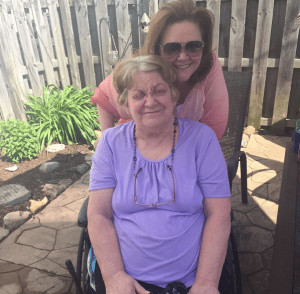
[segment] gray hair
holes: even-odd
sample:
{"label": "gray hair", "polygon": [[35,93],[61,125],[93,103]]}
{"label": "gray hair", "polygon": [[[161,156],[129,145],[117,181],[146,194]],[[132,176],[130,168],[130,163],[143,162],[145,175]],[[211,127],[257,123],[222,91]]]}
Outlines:
{"label": "gray hair", "polygon": [[113,85],[119,94],[118,101],[119,105],[127,105],[128,90],[132,88],[132,81],[135,74],[140,71],[147,72],[155,72],[159,73],[164,81],[168,84],[170,88],[173,102],[179,100],[179,93],[177,89],[174,85],[176,78],[175,74],[170,67],[165,59],[159,56],[153,55],[148,55],[146,56],[138,56],[127,59],[122,61],[118,63],[113,72]]}

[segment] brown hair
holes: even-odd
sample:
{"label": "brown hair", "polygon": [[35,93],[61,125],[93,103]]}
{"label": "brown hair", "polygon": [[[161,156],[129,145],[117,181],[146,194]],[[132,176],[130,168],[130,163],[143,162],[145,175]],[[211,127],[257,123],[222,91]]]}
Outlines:
{"label": "brown hair", "polygon": [[173,24],[185,21],[189,21],[196,24],[199,28],[205,45],[203,49],[201,62],[198,68],[189,79],[190,84],[194,84],[203,79],[209,72],[212,66],[212,39],[214,24],[214,17],[210,10],[203,8],[197,7],[193,0],[178,0],[164,4],[152,18],[150,22],[149,29],[143,48],[141,50],[141,55],[153,54],[160,55],[160,51],[159,49],[160,43],[165,32],[168,27]]}
{"label": "brown hair", "polygon": [[177,89],[174,85],[176,79],[176,75],[169,66],[166,60],[160,56],[154,55],[148,55],[144,56],[138,56],[126,59],[119,62],[116,66],[113,71],[113,85],[119,94],[118,101],[119,105],[127,105],[128,90],[133,86],[132,83],[133,76],[139,71],[148,72],[155,72],[159,73],[164,81],[168,84],[170,88],[173,101],[177,101],[179,97],[179,93]]}

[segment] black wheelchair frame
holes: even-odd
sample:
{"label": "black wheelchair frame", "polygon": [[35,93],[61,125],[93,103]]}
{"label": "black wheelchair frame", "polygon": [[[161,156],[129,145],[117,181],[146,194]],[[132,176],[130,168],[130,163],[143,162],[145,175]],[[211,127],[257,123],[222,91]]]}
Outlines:
{"label": "black wheelchair frame", "polygon": [[[87,226],[87,212],[88,198],[86,198],[82,206],[78,216],[78,224],[82,229],[79,241],[78,251],[77,258],[76,271],[74,268],[71,261],[69,260],[66,261],[66,266],[72,277],[76,286],[76,294],[94,294],[95,292],[90,288],[89,281],[90,283],[87,266],[88,255],[91,244],[88,233]],[[219,290],[221,294],[242,294],[242,287],[240,269],[239,259],[238,254],[236,243],[233,231],[231,229],[228,245],[228,249],[221,276],[219,286]],[[105,294],[105,289],[104,292],[100,294]]]}
{"label": "black wheelchair frame", "polygon": [[[237,171],[239,161],[241,168],[241,188],[242,202],[247,204],[247,165],[245,152],[241,151],[241,143],[246,112],[247,105],[249,100],[252,73],[244,71],[242,72],[224,71],[224,76],[229,96],[229,113],[227,127],[225,132],[220,142],[224,156],[226,160],[227,164],[230,187],[232,189],[232,183]],[[77,294],[93,294],[88,292],[87,263],[88,252],[90,245],[87,228],[87,211],[88,197],[82,207],[78,219],[78,224],[82,229],[79,245],[76,272],[70,260],[66,261],[66,265],[76,284],[77,290]],[[221,294],[242,294],[242,288],[239,258],[233,230],[231,230],[228,246],[228,250],[223,268],[219,286]]]}

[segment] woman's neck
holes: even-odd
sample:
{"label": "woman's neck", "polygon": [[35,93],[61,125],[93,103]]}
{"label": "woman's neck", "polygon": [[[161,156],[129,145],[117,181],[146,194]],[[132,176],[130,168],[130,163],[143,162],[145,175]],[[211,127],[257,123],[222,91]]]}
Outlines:
{"label": "woman's neck", "polygon": [[[174,127],[173,121],[165,127],[154,130],[144,130],[136,126],[135,135],[136,140],[135,141],[136,146],[141,154],[145,157],[151,160],[160,160],[169,154],[176,143],[178,139],[178,127],[177,125]],[[176,127],[176,133],[173,132]]]}
{"label": "woman's neck", "polygon": [[177,85],[178,85],[179,94],[180,92],[178,103],[177,101],[177,105],[183,104],[187,96],[192,88],[190,84],[186,81],[186,82],[179,83],[179,81]]}
{"label": "woman's neck", "polygon": [[173,134],[174,127],[173,123],[175,123],[173,121],[168,124],[159,128],[152,128],[154,129],[147,128],[143,128],[136,125],[135,135],[137,140],[146,141],[151,141],[155,140],[159,141],[163,138],[165,138],[169,136],[171,134]]}

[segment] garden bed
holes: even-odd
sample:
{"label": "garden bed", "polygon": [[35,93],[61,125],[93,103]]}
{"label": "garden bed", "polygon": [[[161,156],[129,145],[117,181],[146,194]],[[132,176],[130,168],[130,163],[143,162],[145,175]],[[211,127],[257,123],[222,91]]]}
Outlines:
{"label": "garden bed", "polygon": [[[19,168],[15,171],[11,172],[4,169],[14,165],[13,163],[4,161],[0,156],[0,187],[9,184],[19,184],[27,188],[32,194],[31,199],[40,200],[45,196],[42,191],[43,186],[48,183],[55,183],[63,179],[73,179],[74,181],[81,176],[74,172],[73,168],[85,162],[85,155],[93,152],[90,149],[90,145],[82,144],[74,144],[72,145],[66,145],[65,149],[54,153],[47,153],[45,149],[40,153],[38,157],[29,161],[23,161],[15,164]],[[3,227],[3,217],[9,212],[18,210],[23,211],[28,211],[30,206],[29,200],[22,203],[11,207],[2,205],[0,207],[0,226]],[[45,174],[39,171],[39,166],[46,161],[55,161],[61,163],[58,169],[51,173]],[[48,197],[49,201],[53,200]]]}

